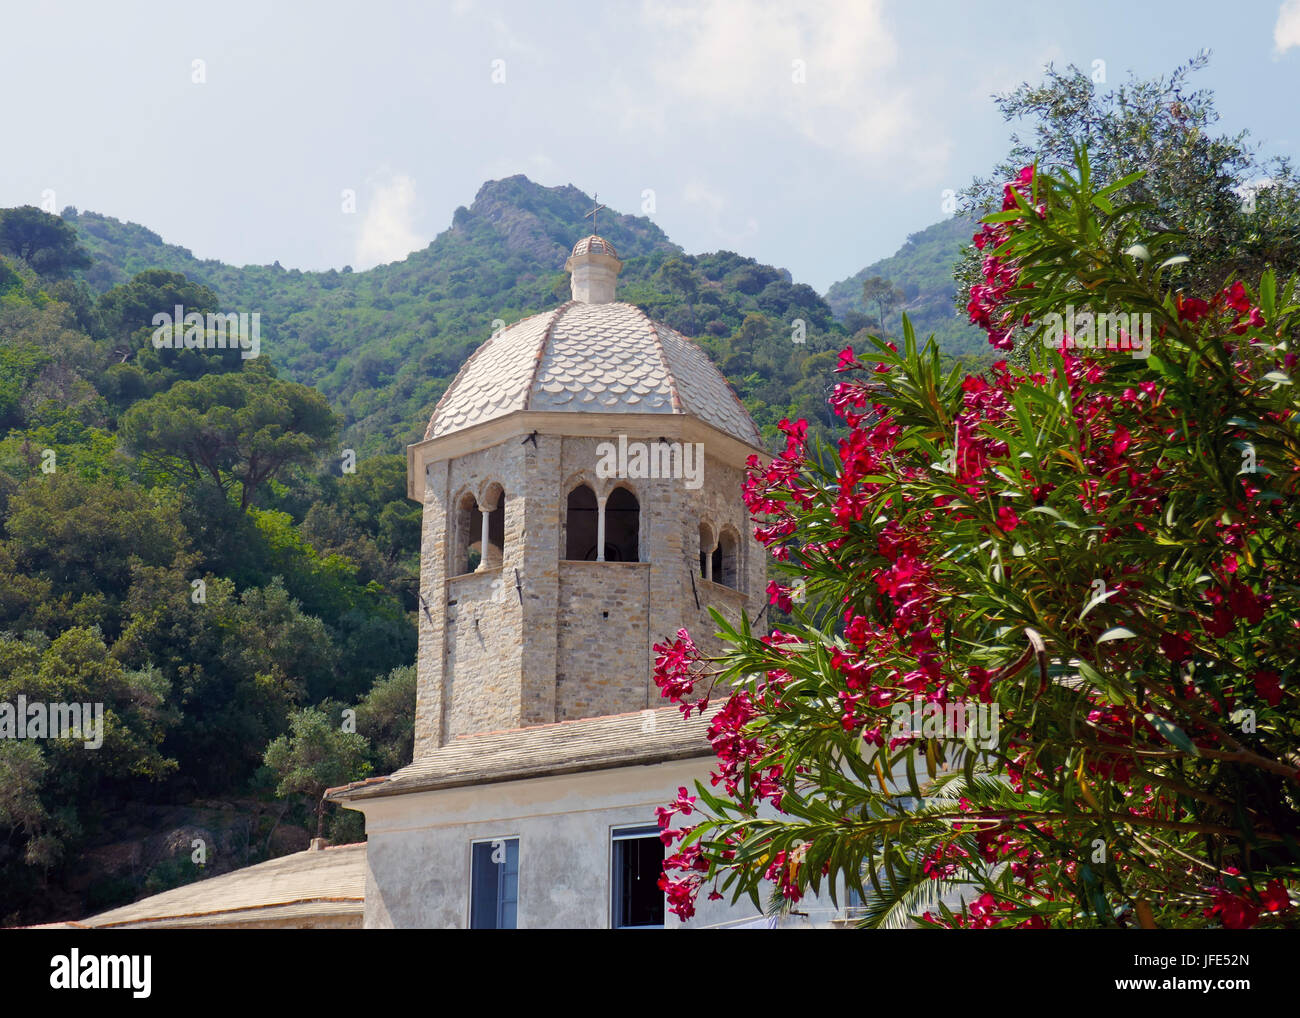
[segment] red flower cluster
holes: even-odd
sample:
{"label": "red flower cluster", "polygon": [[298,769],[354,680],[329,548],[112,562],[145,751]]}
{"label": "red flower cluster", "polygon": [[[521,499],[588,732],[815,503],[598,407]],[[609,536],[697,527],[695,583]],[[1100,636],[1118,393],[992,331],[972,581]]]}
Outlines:
{"label": "red flower cluster", "polygon": [[654,681],[661,690],[661,695],[677,705],[685,718],[689,718],[693,710],[700,713],[709,705],[707,696],[693,703],[684,699],[693,692],[696,681],[703,670],[701,664],[701,655],[687,630],[683,628],[678,631],[676,639],[670,644],[655,644],[653,648],[657,654],[653,676]]}
{"label": "red flower cluster", "polygon": [[[684,921],[692,917],[695,912],[695,902],[703,878],[702,874],[707,872],[708,864],[701,854],[701,847],[697,844],[687,845],[679,854],[665,858],[662,872],[658,881],[659,888],[665,892],[668,902],[668,910]],[[682,871],[687,875],[676,879],[669,876],[669,871]]]}
{"label": "red flower cluster", "polygon": [[721,766],[710,778],[713,785],[721,783],[728,795],[735,795],[751,762],[761,754],[761,744],[758,738],[744,734],[745,727],[758,713],[748,693],[742,690],[732,695],[711,721],[708,737]]}
{"label": "red flower cluster", "polygon": [[[968,310],[971,322],[978,325],[988,333],[990,343],[997,349],[1010,351],[1014,347],[1013,330],[1015,325],[1014,316],[1002,310],[1006,295],[1018,282],[1019,268],[1014,260],[997,257],[996,251],[1007,240],[1012,223],[983,224],[980,231],[973,238],[974,244],[983,254],[981,266],[984,282],[971,286]],[[1015,195],[1028,198],[1033,185],[1033,166],[1023,167],[1015,180],[1005,185],[1002,211],[1009,211],[1019,207]]]}
{"label": "red flower cluster", "polygon": [[923,871],[927,878],[933,880],[950,880],[955,877],[962,867],[962,860],[969,858],[969,853],[954,844],[938,845],[923,861]]}
{"label": "red flower cluster", "polygon": [[[669,910],[684,921],[694,915],[694,904],[702,878],[701,874],[707,872],[708,865],[701,855],[701,847],[697,844],[685,845],[677,854],[665,858],[658,885],[667,895]],[[674,830],[670,826],[675,815],[689,816],[694,810],[695,797],[688,795],[686,787],[678,787],[678,797],[667,806],[656,808],[657,821],[661,832],[660,839],[665,846],[671,846],[675,840],[682,840],[692,828]],[[674,871],[683,872],[686,876],[674,879],[668,875]]]}
{"label": "red flower cluster", "polygon": [[687,794],[687,788],[679,786],[677,798],[666,807],[656,807],[656,814],[658,825],[661,831],[660,839],[665,846],[670,846],[674,840],[678,840],[685,836],[686,830],[674,830],[669,827],[675,814],[681,813],[684,817],[690,815],[693,811],[696,798]]}
{"label": "red flower cluster", "polygon": [[1015,908],[1013,903],[1006,901],[998,902],[991,893],[984,893],[962,911],[953,914],[951,924],[945,924],[941,917],[927,911],[921,916],[924,920],[951,928],[984,929],[998,927],[1002,922],[1002,914]]}
{"label": "red flower cluster", "polygon": [[1179,320],[1192,324],[1196,324],[1213,315],[1224,314],[1231,323],[1230,330],[1235,335],[1245,334],[1249,329],[1262,327],[1265,323],[1260,307],[1252,304],[1242,282],[1238,280],[1207,301],[1195,297],[1187,298],[1179,294],[1175,303]]}
{"label": "red flower cluster", "polygon": [[[1064,349],[1059,377],[1014,373],[1004,361],[963,381],[948,479],[935,494],[934,470],[900,440],[907,429],[881,399],[880,365],[865,363],[850,349],[842,351],[836,371],[862,370],[872,380],[837,383],[829,404],[848,427],[823,483],[807,456],[807,421],[781,421],[785,448],[766,464],[751,456],[742,492],[759,540],[774,558],[842,572],[842,639],[828,647],[829,674],[817,691],[827,730],[854,732],[867,743],[895,748],[913,737],[887,737],[881,717],[893,706],[915,696],[942,707],[955,697],[993,702],[1002,670],[974,665],[951,650],[967,609],[944,569],[953,522],[974,522],[990,545],[1030,547],[1048,513],[1088,515],[1098,543],[1127,541],[1159,522],[1168,507],[1168,470],[1175,469],[1194,423],[1180,420],[1159,383],[1142,379],[1121,390],[1101,365]],[[1080,652],[1098,671],[1119,673],[1138,644],[1174,700],[1198,695],[1190,678],[1215,645],[1278,615],[1267,579],[1238,574],[1238,559],[1250,565],[1255,489],[1247,480],[1241,504],[1204,528],[1223,549],[1221,564],[1180,612],[1153,623],[1141,612],[1146,565],[1110,556],[1100,571],[1109,596],[1083,619],[1072,608],[1061,625],[1078,627]],[[748,811],[764,800],[777,806],[799,775],[783,770],[777,728],[752,724],[781,704],[791,678],[781,659],[808,652],[800,638],[774,630],[765,637],[768,670],[729,697],[710,723],[709,737],[719,761],[711,780]],[[1081,777],[1128,786],[1123,810],[1149,818],[1174,817],[1175,807],[1146,785],[1132,785],[1142,747],[1167,751],[1171,741],[1147,720],[1150,705],[1112,705],[1099,693],[1088,693],[1086,751],[1073,765]],[[1054,836],[1044,823],[1031,828],[1016,815],[971,815],[976,854],[987,863],[1007,863],[1023,888],[1046,901],[1075,873],[1075,862],[1046,859],[1039,848]],[[983,283],[971,289],[970,314],[997,349],[1012,349],[1016,315],[1009,309],[1020,268],[996,253],[1020,221],[984,226],[974,241],[983,254]],[[1024,454],[1011,461],[1006,436],[1018,427],[1011,411],[1020,387],[1056,384],[1073,437],[1041,463]],[[707,669],[684,629],[671,644],[656,646],[655,684],[687,716],[707,703],[687,701]],[[1206,301],[1180,296],[1176,313],[1192,325],[1209,318],[1239,336],[1264,322],[1239,282]],[[1215,697],[1199,697],[1220,720],[1236,696],[1278,706],[1290,684],[1262,659],[1243,667],[1238,654],[1236,676]],[[1014,791],[1055,788],[1065,773],[1060,764],[1044,764],[1022,735],[1003,736],[1003,769]],[[1260,895],[1214,889],[1208,911],[1226,925],[1247,924],[1291,906],[1276,880]],[[687,918],[709,866],[693,844],[667,860],[663,885],[674,913]],[[1019,906],[985,893],[954,919],[954,925],[980,929],[998,925]],[[799,859],[778,853],[762,864],[764,876],[794,901],[799,894]],[[943,845],[922,862],[931,879],[952,879],[971,846]],[[678,799],[659,811],[663,842],[669,847],[688,833],[668,829],[672,816],[692,813],[694,800],[680,788]],[[1004,190],[1003,210],[1014,210],[1035,184],[1028,166]],[[1178,719],[1189,739],[1206,749],[1214,743],[1213,728]],[[767,588],[769,603],[793,612],[791,589],[774,580]],[[1139,641],[1093,642],[1121,620]]]}
{"label": "red flower cluster", "polygon": [[798,883],[798,874],[802,864],[802,859],[797,849],[790,852],[780,851],[775,854],[765,872],[765,879],[775,883],[782,897],[791,902],[798,902],[803,895]]}
{"label": "red flower cluster", "polygon": [[[1257,925],[1263,914],[1286,914],[1292,907],[1288,892],[1280,879],[1273,879],[1258,894],[1249,889],[1230,891],[1221,885],[1206,889],[1212,894],[1213,904],[1202,913],[1208,918],[1217,918],[1227,929],[1247,929]],[[1239,876],[1239,871],[1229,866],[1226,871],[1231,876]]]}

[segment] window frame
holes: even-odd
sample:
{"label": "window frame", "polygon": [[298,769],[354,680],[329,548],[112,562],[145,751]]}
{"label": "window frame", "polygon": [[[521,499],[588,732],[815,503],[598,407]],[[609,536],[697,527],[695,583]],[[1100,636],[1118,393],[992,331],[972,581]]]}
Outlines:
{"label": "window frame", "polygon": [[471,838],[468,849],[468,870],[469,874],[467,896],[466,929],[474,929],[475,861],[475,847],[484,844],[491,845],[501,842],[506,845],[507,857],[505,864],[495,864],[506,871],[498,875],[498,895],[496,905],[496,921],[500,924],[502,899],[500,885],[500,881],[508,876],[510,843],[515,843],[515,892],[514,896],[515,924],[511,926],[476,927],[490,929],[518,929],[519,891],[522,857],[522,838],[517,834]]}
{"label": "window frame", "polygon": [[610,878],[608,898],[609,906],[609,930],[654,930],[667,928],[667,910],[663,894],[660,890],[662,918],[658,924],[625,925],[619,924],[621,904],[622,877],[619,871],[619,851],[616,844],[621,841],[655,840],[664,850],[658,824],[619,824],[610,827],[609,848],[609,868]]}

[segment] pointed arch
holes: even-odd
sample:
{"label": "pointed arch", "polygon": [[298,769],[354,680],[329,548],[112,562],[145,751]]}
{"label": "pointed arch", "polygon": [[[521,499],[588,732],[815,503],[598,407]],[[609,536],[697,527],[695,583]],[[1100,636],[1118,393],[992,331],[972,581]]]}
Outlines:
{"label": "pointed arch", "polygon": [[598,517],[599,511],[596,495],[590,484],[582,479],[569,490],[566,500],[564,531],[564,558],[571,560],[593,560],[597,558]]}
{"label": "pointed arch", "polygon": [[619,484],[612,489],[605,501],[604,516],[605,560],[640,562],[640,503],[630,486]]}
{"label": "pointed arch", "polygon": [[478,502],[473,492],[467,489],[459,492],[453,500],[451,527],[453,538],[451,545],[452,558],[448,573],[453,576],[475,571],[481,560],[481,529]]}
{"label": "pointed arch", "polygon": [[739,535],[733,527],[728,525],[723,527],[719,534],[717,546],[713,553],[713,581],[735,589],[740,589],[740,553],[741,547]]}

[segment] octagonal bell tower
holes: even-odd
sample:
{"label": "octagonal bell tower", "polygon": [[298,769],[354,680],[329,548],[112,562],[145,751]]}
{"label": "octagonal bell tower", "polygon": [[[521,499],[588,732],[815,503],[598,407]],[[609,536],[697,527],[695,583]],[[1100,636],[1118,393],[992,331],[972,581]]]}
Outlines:
{"label": "octagonal bell tower", "polygon": [[613,297],[621,262],[610,242],[594,234],[579,241],[568,260],[573,300],[497,332],[469,358],[436,407],[423,441],[408,448],[408,494],[423,504],[415,759],[458,736],[665,706],[652,680],[654,646],[685,626],[706,649],[715,627],[706,610],[711,604],[732,617],[758,613],[765,599],[765,561],[746,518],[740,490],[747,456],[765,455],[756,426],[709,357],[685,337]]}

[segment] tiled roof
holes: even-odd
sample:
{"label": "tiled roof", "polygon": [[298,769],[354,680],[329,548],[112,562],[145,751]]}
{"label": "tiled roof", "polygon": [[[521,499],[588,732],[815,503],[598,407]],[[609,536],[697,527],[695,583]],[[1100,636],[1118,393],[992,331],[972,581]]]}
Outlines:
{"label": "tiled roof", "polygon": [[671,413],[673,392],[658,347],[650,339],[651,327],[645,315],[632,305],[619,303],[586,304],[577,303],[556,318],[531,394],[529,409],[655,413]]}
{"label": "tiled roof", "polygon": [[763,444],[754,422],[725,378],[714,366],[705,352],[678,332],[660,323],[654,325],[681,402],[686,407],[708,408],[696,413],[721,430],[755,445]]}
{"label": "tiled roof", "polygon": [[102,928],[186,927],[228,925],[233,923],[361,915],[364,906],[366,844],[360,843],[315,850],[303,851],[191,883],[64,926]]}
{"label": "tiled roof", "polygon": [[718,707],[684,721],[676,707],[658,709],[461,736],[383,779],[370,779],[326,791],[328,799],[351,800],[426,790],[711,756],[713,752],[707,737],[709,722]]}
{"label": "tiled roof", "polygon": [[578,412],[690,414],[748,444],[761,448],[761,435],[728,383],[703,351],[679,333],[648,318],[639,308],[622,302],[593,303],[570,302],[557,309],[527,318],[495,334],[467,361],[434,410],[425,438],[436,438],[521,410]]}
{"label": "tiled roof", "polygon": [[580,239],[574,246],[572,250],[572,256],[579,256],[590,253],[605,254],[617,258],[617,253],[611,243],[601,236],[594,234]]}
{"label": "tiled roof", "polygon": [[537,360],[542,355],[542,343],[547,329],[565,307],[533,316],[495,334],[470,356],[437,405],[425,437],[433,438],[525,408]]}

